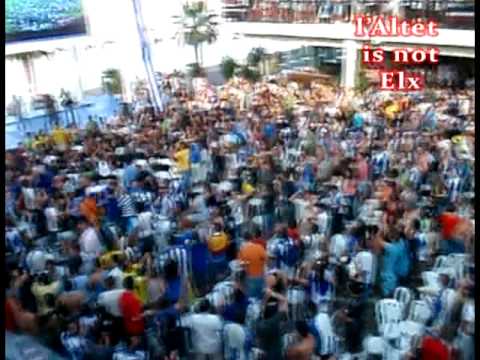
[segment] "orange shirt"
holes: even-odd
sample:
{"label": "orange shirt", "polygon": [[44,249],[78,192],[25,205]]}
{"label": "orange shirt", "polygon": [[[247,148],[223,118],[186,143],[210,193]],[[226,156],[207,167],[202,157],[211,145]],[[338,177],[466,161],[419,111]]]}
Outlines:
{"label": "orange shirt", "polygon": [[92,197],[87,197],[80,205],[80,211],[83,216],[88,220],[90,224],[95,225],[97,225],[99,214],[98,215],[98,210],[96,204],[96,200]]}
{"label": "orange shirt", "polygon": [[264,271],[264,267],[267,257],[266,251],[261,245],[251,242],[246,242],[240,249],[238,255],[238,260],[242,261],[247,262],[246,269],[247,275],[251,277],[258,277],[262,276]]}

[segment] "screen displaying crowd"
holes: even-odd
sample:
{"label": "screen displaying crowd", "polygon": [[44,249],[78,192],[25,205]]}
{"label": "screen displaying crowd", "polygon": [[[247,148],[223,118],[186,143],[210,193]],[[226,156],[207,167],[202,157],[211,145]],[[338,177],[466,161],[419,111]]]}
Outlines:
{"label": "screen displaying crowd", "polygon": [[12,42],[41,39],[61,36],[82,35],[86,34],[86,26],[85,17],[83,12],[81,0],[6,0],[5,5],[5,34],[7,42]]}
{"label": "screen displaying crowd", "polygon": [[6,153],[6,331],[26,335],[67,359],[374,359],[474,359],[474,197],[474,94],[471,89],[432,88],[424,93],[382,93],[372,89],[360,95],[325,86],[301,85],[278,79],[251,84],[236,78],[220,88],[205,86],[193,94],[173,79],[165,82],[167,109],[160,115],[147,106],[78,128],[75,124],[57,124],[51,133],[34,134],[20,147]]}

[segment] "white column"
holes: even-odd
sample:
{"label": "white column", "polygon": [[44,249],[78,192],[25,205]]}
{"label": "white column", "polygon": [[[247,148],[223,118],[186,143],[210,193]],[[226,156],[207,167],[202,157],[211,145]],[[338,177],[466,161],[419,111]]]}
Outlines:
{"label": "white column", "polygon": [[82,78],[82,70],[81,63],[79,60],[79,50],[76,44],[75,43],[72,47],[72,52],[75,66],[76,70],[78,73],[78,86],[76,90],[76,96],[78,101],[82,101],[83,99],[83,91],[84,93]]}
{"label": "white column", "polygon": [[358,45],[355,41],[351,40],[347,40],[343,42],[343,51],[341,69],[341,85],[346,88],[353,88],[355,85],[355,80],[357,71],[358,63],[357,59],[358,53]]}

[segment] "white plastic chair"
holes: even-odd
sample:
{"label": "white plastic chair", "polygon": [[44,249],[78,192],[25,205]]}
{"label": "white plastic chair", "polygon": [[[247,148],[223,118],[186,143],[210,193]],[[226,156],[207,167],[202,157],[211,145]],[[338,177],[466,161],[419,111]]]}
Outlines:
{"label": "white plastic chair", "polygon": [[423,271],[421,275],[424,286],[434,289],[440,289],[441,286],[439,280],[439,275],[437,272],[431,271]]}
{"label": "white plastic chair", "polygon": [[382,299],[377,302],[375,306],[375,313],[378,330],[380,334],[384,337],[391,338],[395,338],[400,335],[398,330],[397,324],[401,321],[402,315],[402,307],[400,303],[396,300],[392,299]]}
{"label": "white plastic chair", "polygon": [[436,258],[433,266],[432,271],[436,272],[447,265],[447,256],[443,255],[441,255]]}
{"label": "white plastic chair", "polygon": [[393,297],[396,300],[401,304],[402,308],[402,316],[405,317],[409,305],[412,299],[413,298],[412,293],[408,288],[402,287],[397,287],[394,292]]}
{"label": "white plastic chair", "polygon": [[416,322],[422,324],[426,324],[432,315],[432,312],[431,308],[427,302],[428,301],[422,300],[415,300],[411,302],[409,314],[407,320],[410,321]]}
{"label": "white plastic chair", "polygon": [[363,340],[363,343],[364,355],[367,360],[369,356],[374,355],[383,355],[383,350],[385,345],[385,341],[382,337],[376,336],[368,336]]}

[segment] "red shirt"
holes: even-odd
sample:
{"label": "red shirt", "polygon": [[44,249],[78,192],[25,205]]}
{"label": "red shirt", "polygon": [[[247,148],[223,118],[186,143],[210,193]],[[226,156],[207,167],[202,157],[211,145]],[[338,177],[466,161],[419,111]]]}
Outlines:
{"label": "red shirt", "polygon": [[299,243],[300,239],[300,234],[297,228],[288,228],[287,231],[287,235],[297,244]]}
{"label": "red shirt", "polygon": [[145,325],[143,317],[141,317],[142,313],[142,303],[138,296],[132,291],[125,291],[120,298],[120,309],[122,313],[125,330],[127,334],[132,336],[137,335],[141,335],[144,333]]}
{"label": "red shirt", "polygon": [[443,342],[438,339],[428,336],[423,339],[421,349],[421,360],[449,360],[451,359],[449,350],[447,346]]}
{"label": "red shirt", "polygon": [[446,212],[442,214],[441,214],[439,218],[439,221],[442,226],[442,234],[443,238],[449,240],[453,239],[454,235],[457,225],[461,222],[461,218],[457,215],[453,213],[450,213]]}

